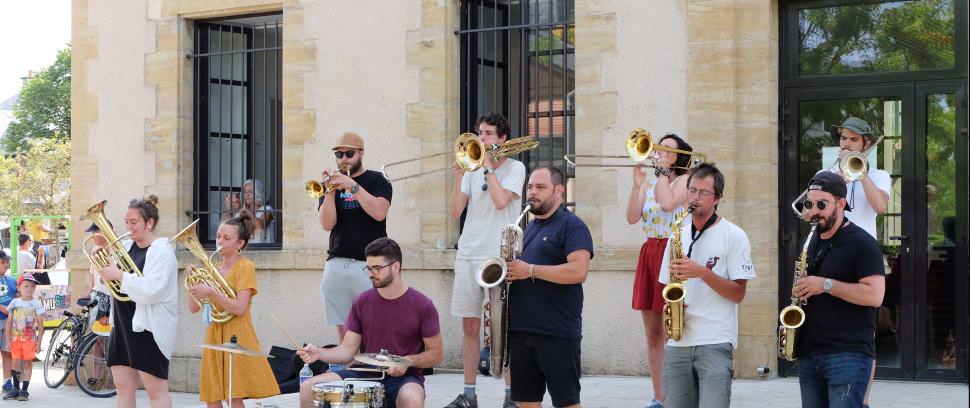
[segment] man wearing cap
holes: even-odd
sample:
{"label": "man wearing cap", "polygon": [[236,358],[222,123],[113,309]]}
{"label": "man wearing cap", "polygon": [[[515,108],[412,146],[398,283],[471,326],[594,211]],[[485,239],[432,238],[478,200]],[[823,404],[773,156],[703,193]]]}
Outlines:
{"label": "man wearing cap", "polygon": [[875,355],[875,314],[883,299],[885,285],[881,250],[873,237],[847,218],[845,212],[851,209],[846,202],[846,186],[842,176],[824,170],[811,179],[804,205],[806,220],[818,222],[818,239],[811,243],[808,250],[808,276],[797,281],[793,289],[794,295],[808,302],[804,307],[806,319],[800,330],[796,345],[802,403],[802,407],[862,407]]}
{"label": "man wearing cap", "polygon": [[[887,210],[891,188],[891,178],[888,172],[870,167],[869,172],[859,180],[853,181],[845,181],[846,187],[848,204],[854,210],[846,216],[875,239],[876,237],[876,217]],[[858,117],[848,117],[841,125],[836,127],[839,133],[840,154],[845,154],[851,152],[861,152],[870,147],[876,140],[868,123]]]}
{"label": "man wearing cap", "polygon": [[364,250],[368,244],[378,238],[386,237],[386,218],[392,197],[392,185],[378,172],[363,168],[364,139],[356,133],[346,132],[338,140],[333,149],[339,171],[332,171],[326,167],[322,172],[323,179],[336,187],[319,199],[318,218],[323,230],[330,232],[329,239],[328,259],[325,264],[321,290],[328,323],[336,325],[341,342],[345,333],[344,324],[353,301],[358,295],[371,287],[369,276],[364,270],[366,266]]}

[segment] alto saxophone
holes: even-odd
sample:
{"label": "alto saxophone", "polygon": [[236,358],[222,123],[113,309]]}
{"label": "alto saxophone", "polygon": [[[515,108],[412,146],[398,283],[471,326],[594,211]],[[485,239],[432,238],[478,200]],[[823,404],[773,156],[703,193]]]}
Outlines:
{"label": "alto saxophone", "polygon": [[778,343],[778,352],[780,357],[790,361],[796,360],[795,347],[796,330],[804,323],[806,316],[804,309],[800,307],[808,302],[800,300],[794,293],[794,287],[799,280],[807,276],[807,269],[808,265],[807,258],[808,249],[811,241],[816,231],[818,222],[814,220],[811,224],[811,229],[804,242],[802,250],[799,258],[795,264],[792,288],[791,304],[783,309],[779,314]]}
{"label": "alto saxophone", "polygon": [[503,377],[504,371],[508,363],[507,352],[507,339],[509,327],[509,313],[508,300],[509,282],[505,279],[507,274],[507,262],[520,258],[523,248],[523,232],[519,225],[533,205],[527,204],[514,223],[504,227],[502,231],[500,251],[500,257],[494,257],[487,260],[480,266],[475,280],[479,285],[488,290],[488,303],[485,310],[485,320],[488,333],[486,341],[490,349],[489,364],[489,374],[498,379]]}
{"label": "alto saxophone", "polygon": [[[684,302],[686,295],[686,290],[683,283],[671,272],[669,276],[669,281],[662,292],[665,303],[663,310],[663,319],[668,337],[674,340],[679,340],[682,338],[684,329]],[[684,256],[681,244],[681,235],[682,225],[685,220],[689,218],[695,207],[691,205],[677,216],[672,226],[672,237],[668,243],[670,254],[669,260],[683,259]]]}

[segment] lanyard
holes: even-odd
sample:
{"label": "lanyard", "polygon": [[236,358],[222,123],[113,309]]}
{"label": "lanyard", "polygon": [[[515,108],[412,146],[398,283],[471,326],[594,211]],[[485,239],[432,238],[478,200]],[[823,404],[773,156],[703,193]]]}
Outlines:
{"label": "lanyard", "polygon": [[697,231],[695,225],[691,221],[691,226],[692,240],[687,253],[687,258],[690,258],[694,244],[695,244],[706,230],[717,221],[718,217],[715,211],[708,219],[699,231]]}

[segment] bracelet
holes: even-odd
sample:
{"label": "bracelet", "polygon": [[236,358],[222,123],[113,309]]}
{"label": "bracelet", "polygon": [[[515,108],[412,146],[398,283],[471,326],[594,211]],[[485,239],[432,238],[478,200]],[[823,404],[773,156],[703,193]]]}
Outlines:
{"label": "bracelet", "polygon": [[530,264],[529,269],[531,279],[534,284],[535,281],[535,266],[534,264]]}

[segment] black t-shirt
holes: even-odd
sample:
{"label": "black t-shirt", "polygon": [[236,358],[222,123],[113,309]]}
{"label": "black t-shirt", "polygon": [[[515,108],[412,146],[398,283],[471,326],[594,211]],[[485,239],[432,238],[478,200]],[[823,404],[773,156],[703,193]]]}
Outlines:
{"label": "black t-shirt", "polygon": [[[365,212],[354,195],[347,191],[338,191],[335,196],[337,200],[336,205],[336,223],[329,236],[329,259],[337,257],[365,260],[364,251],[365,247],[377,238],[386,237],[386,221],[377,221]],[[376,197],[382,197],[390,202],[392,198],[392,186],[379,172],[367,170],[358,176],[353,178],[361,189]],[[320,197],[318,207],[323,204],[325,197]]]}
{"label": "black t-shirt", "polygon": [[[145,262],[148,250],[151,247],[140,248],[136,243],[132,242],[131,246],[128,251],[129,256],[137,267],[139,271],[145,272],[144,271]],[[121,293],[123,295],[127,294]]]}
{"label": "black t-shirt", "polygon": [[[581,338],[582,322],[581,318],[584,296],[582,284],[563,285],[539,279],[526,279],[512,282],[509,297],[511,330],[537,333],[565,338]],[[590,231],[582,220],[564,208],[560,208],[551,216],[545,220],[535,219],[528,224],[524,232],[522,261],[538,265],[559,265],[567,262],[567,256],[574,251],[584,249],[589,251],[592,259],[593,247]]]}
{"label": "black t-shirt", "polygon": [[[820,354],[855,352],[875,357],[874,345],[876,308],[854,304],[825,293],[809,297],[805,307],[806,319],[803,326],[799,329],[796,349],[799,357],[807,357]],[[828,240],[816,239],[808,249],[808,275],[820,276],[848,283],[857,283],[864,277],[884,274],[883,255],[876,241],[864,230],[853,223],[849,223]]]}

